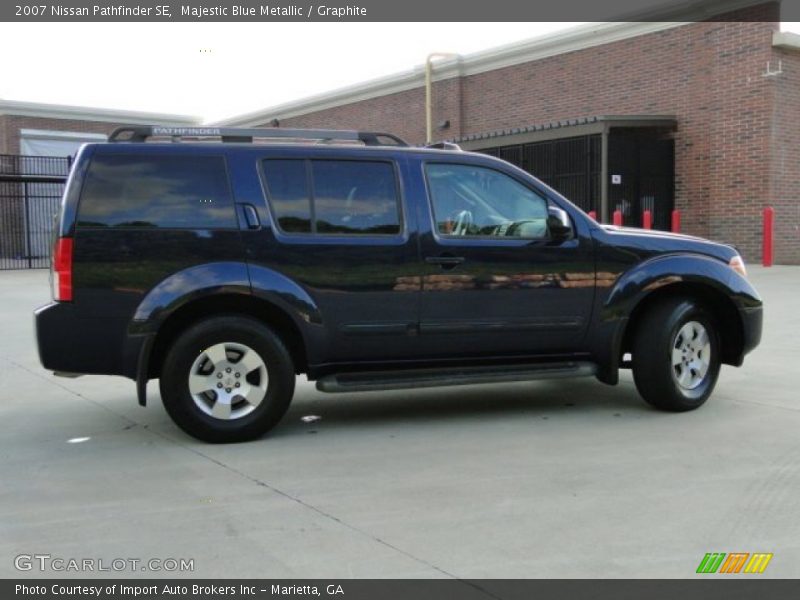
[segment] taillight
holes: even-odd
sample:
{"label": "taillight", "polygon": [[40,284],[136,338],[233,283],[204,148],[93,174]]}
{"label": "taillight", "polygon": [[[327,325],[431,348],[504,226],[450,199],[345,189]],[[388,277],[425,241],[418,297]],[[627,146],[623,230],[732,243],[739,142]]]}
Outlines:
{"label": "taillight", "polygon": [[54,299],[58,301],[68,302],[73,300],[72,274],[73,252],[73,238],[59,237],[56,242],[53,257],[53,287]]}

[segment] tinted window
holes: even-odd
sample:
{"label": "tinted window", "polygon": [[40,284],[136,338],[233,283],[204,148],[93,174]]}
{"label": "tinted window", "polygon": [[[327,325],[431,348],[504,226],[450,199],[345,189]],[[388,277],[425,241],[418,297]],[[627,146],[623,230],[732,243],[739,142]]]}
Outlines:
{"label": "tinted window", "polygon": [[[400,219],[394,168],[390,163],[371,161],[301,160],[270,160],[264,160],[264,170],[271,207],[281,229],[286,232],[310,232],[322,234],[396,234],[400,232]],[[309,176],[313,186],[308,190]]]}
{"label": "tinted window", "polygon": [[79,205],[78,225],[86,226],[189,228],[210,228],[235,227],[236,221],[223,160],[219,157],[107,155],[93,157]]}
{"label": "tinted window", "polygon": [[315,217],[317,232],[323,233],[397,234],[400,230],[395,179],[393,166],[387,163],[355,161],[312,161]]}
{"label": "tinted window", "polygon": [[270,200],[273,212],[281,229],[287,232],[311,232],[311,213],[306,172],[306,160],[265,160],[263,166]]}
{"label": "tinted window", "polygon": [[547,236],[547,201],[532,190],[501,172],[486,168],[468,165],[446,164],[428,164],[426,170],[434,216],[438,232],[443,235],[542,238]]}

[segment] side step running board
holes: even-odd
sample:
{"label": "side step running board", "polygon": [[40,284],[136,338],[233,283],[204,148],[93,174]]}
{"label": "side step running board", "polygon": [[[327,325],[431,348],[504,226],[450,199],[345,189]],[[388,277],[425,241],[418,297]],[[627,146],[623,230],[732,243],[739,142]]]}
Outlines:
{"label": "side step running board", "polygon": [[573,361],[556,363],[473,367],[448,367],[444,368],[345,373],[330,375],[320,378],[316,383],[317,390],[332,393],[391,390],[491,383],[514,382],[556,378],[566,378],[596,375],[597,366],[592,362]]}

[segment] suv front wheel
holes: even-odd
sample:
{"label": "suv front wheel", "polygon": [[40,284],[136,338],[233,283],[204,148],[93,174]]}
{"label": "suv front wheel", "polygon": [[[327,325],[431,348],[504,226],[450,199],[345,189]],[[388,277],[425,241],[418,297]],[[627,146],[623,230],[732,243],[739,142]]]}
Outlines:
{"label": "suv front wheel", "polygon": [[291,357],[281,339],[263,323],[247,317],[223,316],[208,319],[195,324],[178,337],[168,353],[162,368],[160,388],[165,408],[176,424],[190,435],[208,442],[240,442],[260,437],[280,421],[290,404],[294,389],[295,377]]}
{"label": "suv front wheel", "polygon": [[718,330],[714,319],[702,306],[688,298],[672,298],[663,301],[650,308],[638,324],[633,343],[633,376],[638,391],[647,402],[660,409],[677,412],[692,410],[702,405],[711,394],[715,386],[720,368],[720,347]]}

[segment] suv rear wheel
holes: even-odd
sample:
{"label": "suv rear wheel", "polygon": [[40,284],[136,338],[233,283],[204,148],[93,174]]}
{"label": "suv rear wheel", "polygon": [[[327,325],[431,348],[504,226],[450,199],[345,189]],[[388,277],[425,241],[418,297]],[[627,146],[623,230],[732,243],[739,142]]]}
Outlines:
{"label": "suv rear wheel", "polygon": [[678,412],[692,410],[702,405],[712,393],[716,383],[720,367],[720,345],[716,322],[704,308],[689,298],[671,298],[653,306],[643,317],[637,327],[633,345],[633,376],[638,391],[647,402],[659,409]]}
{"label": "suv rear wheel", "polygon": [[192,326],[177,338],[167,355],[162,370],[160,389],[165,408],[176,424],[188,434],[207,442],[236,442],[250,440],[261,436],[274,426],[286,412],[294,392],[295,376],[291,357],[281,339],[263,323],[251,318],[236,316],[221,316],[202,321]]}

